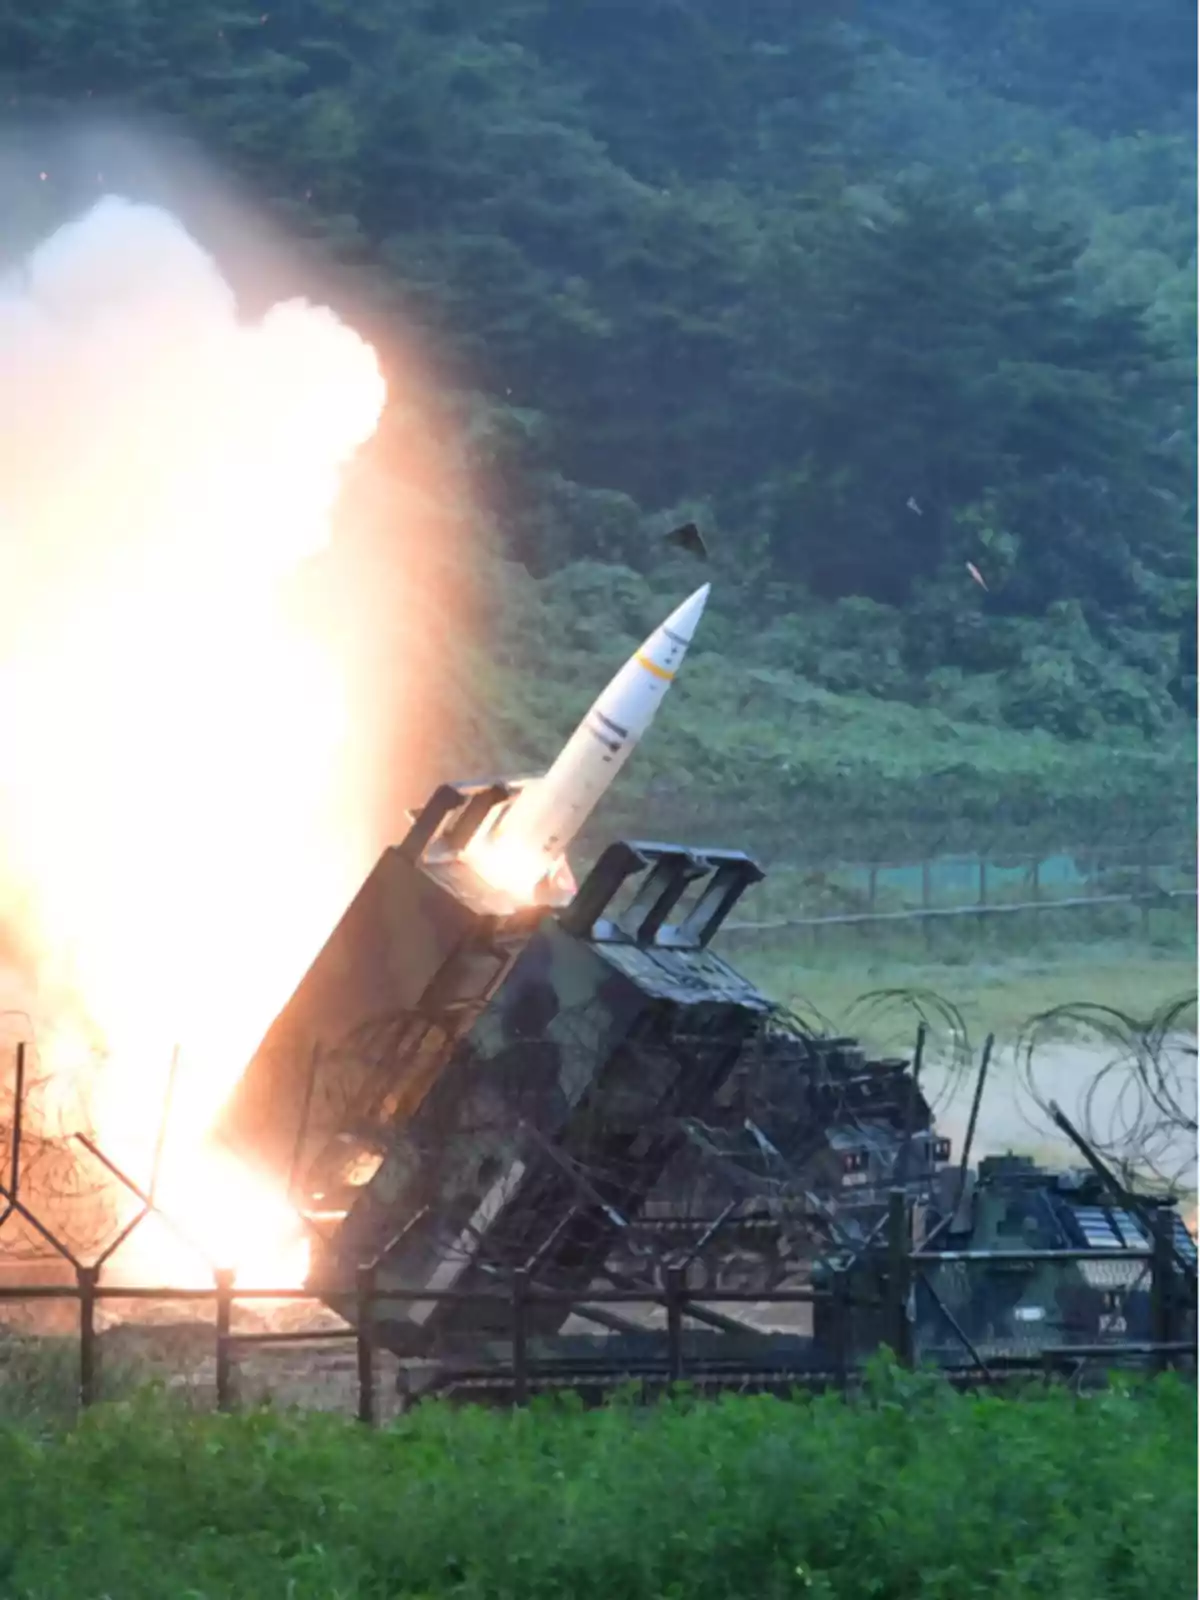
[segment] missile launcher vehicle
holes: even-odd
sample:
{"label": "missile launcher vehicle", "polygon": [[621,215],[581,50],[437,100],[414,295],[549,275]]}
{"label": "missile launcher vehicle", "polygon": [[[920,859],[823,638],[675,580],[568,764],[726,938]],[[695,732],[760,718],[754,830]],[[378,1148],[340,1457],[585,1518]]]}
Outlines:
{"label": "missile launcher vehicle", "polygon": [[[521,1269],[556,1301],[531,1307],[531,1334],[552,1340],[572,1314],[610,1333],[637,1333],[629,1319],[586,1305],[589,1288],[655,1289],[673,1262],[728,1288],[733,1279],[767,1287],[799,1274],[831,1242],[867,1238],[903,1158],[917,1193],[948,1154],[905,1061],[870,1062],[854,1040],[816,1038],[709,948],[723,920],[763,871],[744,852],[625,842],[610,845],[571,899],[519,905],[471,871],[468,846],[516,784],[444,785],[414,817],[406,840],[384,854],[261,1044],[223,1115],[220,1137],[286,1191],[311,1228],[314,1284],[351,1283],[360,1264],[377,1268],[376,1340],[400,1356],[459,1360],[510,1337],[512,1275]],[[760,1338],[751,1325],[720,1316],[722,1332]],[[342,1298],[330,1304],[352,1318],[356,1309]]]}

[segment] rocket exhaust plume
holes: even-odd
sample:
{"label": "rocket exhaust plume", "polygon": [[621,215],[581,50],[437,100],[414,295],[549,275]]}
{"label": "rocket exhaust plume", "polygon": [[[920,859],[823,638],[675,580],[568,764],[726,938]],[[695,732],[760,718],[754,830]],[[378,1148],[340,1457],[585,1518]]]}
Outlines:
{"label": "rocket exhaust plume", "polygon": [[675,677],[698,626],[711,588],[706,583],[673,611],[628,660],[594,702],[545,775],[522,790],[486,833],[473,840],[465,855],[481,878],[518,899],[530,899],[544,881],[570,877],[565,853],[644,735]]}
{"label": "rocket exhaust plume", "polygon": [[[307,564],[328,546],[342,473],[379,423],[386,391],[374,351],[329,310],[292,301],[246,323],[216,265],[167,211],[108,198],[42,243],[0,290],[0,921],[36,991],[37,1051],[64,1130],[89,1128],[106,1153],[146,1187],[172,1058],[178,1046],[174,1101],[160,1158],[159,1200],[218,1264],[235,1266],[243,1282],[296,1283],[305,1265],[288,1206],[203,1138],[258,1038],[339,913],[366,850],[334,787],[351,713],[337,659],[296,598]],[[206,1280],[203,1256],[185,1255],[163,1224],[147,1222],[130,1240],[141,1270]]]}

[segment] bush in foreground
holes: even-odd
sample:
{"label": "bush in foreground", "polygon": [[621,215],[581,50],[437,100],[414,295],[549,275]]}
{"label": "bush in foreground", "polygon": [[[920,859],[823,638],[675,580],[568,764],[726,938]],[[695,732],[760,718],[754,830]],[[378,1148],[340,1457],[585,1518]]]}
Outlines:
{"label": "bush in foreground", "polygon": [[72,1431],[54,1436],[0,1435],[0,1594],[30,1600],[239,1596],[356,1600],[401,1596],[597,1600],[764,1600],[793,1595],[819,1600],[1098,1600],[1180,1600],[1195,1593],[1196,1394],[1173,1378],[1080,1401],[1057,1391],[1018,1401],[956,1396],[935,1382],[882,1373],[865,1402],[744,1399],[583,1412],[538,1406],[515,1416],[427,1407],[384,1433],[313,1415],[180,1416],[152,1399],[98,1410]]}

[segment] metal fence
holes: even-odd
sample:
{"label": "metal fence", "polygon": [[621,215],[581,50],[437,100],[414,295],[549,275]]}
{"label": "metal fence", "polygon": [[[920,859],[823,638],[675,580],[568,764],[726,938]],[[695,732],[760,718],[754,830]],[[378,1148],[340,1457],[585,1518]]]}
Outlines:
{"label": "metal fence", "polygon": [[[153,1378],[203,1406],[225,1410],[260,1400],[355,1413],[364,1424],[375,1424],[402,1410],[413,1369],[376,1341],[373,1313],[384,1305],[455,1301],[504,1306],[509,1335],[490,1359],[463,1357],[438,1367],[460,1395],[522,1405],[536,1390],[560,1389],[603,1393],[633,1381],[652,1391],[688,1380],[701,1390],[848,1387],[860,1380],[866,1360],[883,1344],[905,1365],[932,1363],[958,1382],[991,1384],[1013,1375],[1101,1374],[1114,1367],[1195,1369],[1195,1285],[1176,1260],[1166,1224],[1145,1251],[1096,1250],[925,1252],[911,1248],[908,1206],[893,1196],[883,1265],[866,1292],[847,1274],[793,1289],[692,1294],[682,1268],[669,1268],[660,1287],[566,1293],[541,1286],[520,1270],[497,1292],[401,1290],[379,1284],[375,1267],[362,1267],[354,1284],[258,1289],[238,1286],[228,1271],[204,1289],[103,1284],[95,1267],[75,1267],[74,1282],[0,1284],[0,1383],[30,1384],[38,1376],[37,1351],[55,1351],[58,1386],[84,1407]],[[1028,1337],[989,1337],[986,1285],[1011,1268],[1035,1276],[1051,1299],[1083,1270],[1129,1284],[1131,1273],[1147,1277],[1148,1315],[1143,1337],[1127,1338],[1127,1327],[1079,1325],[1080,1338],[1049,1340],[1030,1323]],[[640,1308],[647,1335],[637,1355],[606,1354],[599,1339],[590,1357],[555,1355],[532,1328],[538,1305],[570,1309]],[[32,1304],[71,1312],[72,1332],[21,1332],[15,1309]],[[273,1303],[275,1325],[247,1327],[238,1313]],[[203,1306],[204,1318],[162,1320],[163,1307]],[[356,1306],[352,1327],[324,1307],[339,1298]],[[946,1289],[947,1272],[961,1278],[972,1315]],[[732,1308],[752,1312],[764,1326],[750,1338]],[[824,1332],[811,1338],[818,1317]]]}
{"label": "metal fence", "polygon": [[890,925],[956,923],[1052,913],[1098,912],[1120,906],[1136,911],[1144,934],[1149,934],[1154,910],[1185,907],[1197,897],[1197,861],[1165,858],[1147,848],[1103,849],[1079,847],[1036,856],[944,856],[915,861],[893,860],[809,866],[781,860],[769,869],[767,884],[755,892],[760,906],[787,905],[787,914],[726,922],[722,931],[768,933],[791,930]]}

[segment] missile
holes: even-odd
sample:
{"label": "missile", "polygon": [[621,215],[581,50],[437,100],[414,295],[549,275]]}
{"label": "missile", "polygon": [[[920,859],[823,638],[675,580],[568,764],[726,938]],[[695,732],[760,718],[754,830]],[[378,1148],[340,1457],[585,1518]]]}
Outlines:
{"label": "missile", "polygon": [[544,776],[527,785],[498,817],[493,827],[468,847],[467,856],[480,876],[496,886],[523,896],[532,894],[545,879],[560,874],[565,853],[646,732],[677,673],[696,630],[711,588],[707,582],[674,610],[627,661],[595,701]]}

